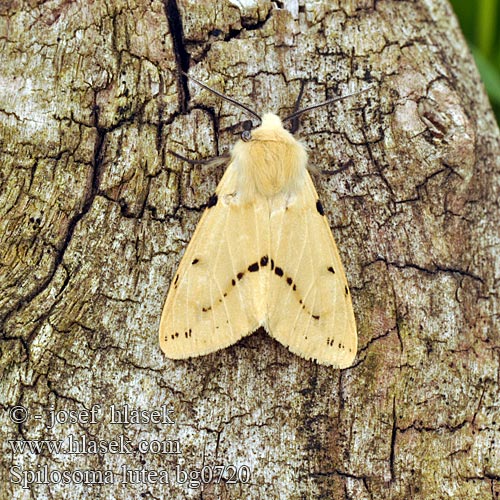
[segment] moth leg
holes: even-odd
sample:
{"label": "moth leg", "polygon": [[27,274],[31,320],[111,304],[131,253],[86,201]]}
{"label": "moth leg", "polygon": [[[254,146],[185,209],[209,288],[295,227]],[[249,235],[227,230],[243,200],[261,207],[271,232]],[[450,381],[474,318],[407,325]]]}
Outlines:
{"label": "moth leg", "polygon": [[341,172],[346,170],[354,164],[353,160],[349,159],[346,163],[343,164],[338,168],[334,170],[321,170],[321,173],[327,175],[334,175]]}
{"label": "moth leg", "polygon": [[221,155],[205,159],[196,160],[190,159],[172,150],[167,151],[175,157],[192,165],[202,165],[219,166],[224,164],[228,161],[230,157],[230,153],[228,152]]}

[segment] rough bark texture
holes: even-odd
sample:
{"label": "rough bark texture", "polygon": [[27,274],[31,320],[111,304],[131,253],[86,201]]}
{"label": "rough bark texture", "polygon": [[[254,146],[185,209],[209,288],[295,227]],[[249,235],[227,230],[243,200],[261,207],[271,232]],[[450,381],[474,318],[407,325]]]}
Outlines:
{"label": "rough bark texture", "polygon": [[[452,11],[444,0],[246,1],[143,0],[23,2],[14,0],[0,3],[1,91],[0,95],[1,165],[0,169],[1,282],[1,499],[159,498],[250,499],[487,499],[500,497],[500,452],[498,287],[499,273],[499,132],[477,73]],[[314,166],[332,169],[352,158],[353,166],[339,175],[318,177],[316,183],[341,253],[350,283],[359,327],[359,353],[354,367],[340,371],[296,357],[262,332],[211,356],[179,362],[165,359],[158,347],[157,332],[160,314],[170,280],[208,198],[223,171],[190,166],[168,155],[169,148],[194,159],[216,155],[235,142],[234,126],[243,118],[239,110],[178,77],[180,68],[257,109],[288,112],[305,81],[304,105],[372,86],[365,93],[304,116],[302,134]],[[125,439],[123,447],[73,455],[44,448],[37,454],[13,448],[9,440],[63,440],[65,447],[70,436],[80,441]],[[111,405],[132,409],[172,409],[164,423],[111,423]],[[58,474],[45,478],[45,471],[112,471],[115,484],[85,485],[78,474],[57,483]],[[205,470],[205,481],[213,465],[227,465],[223,480],[197,486],[177,471]],[[123,468],[168,472],[169,484],[161,484],[152,477],[123,477]],[[231,483],[231,466],[250,468],[250,481]],[[92,424],[82,410],[102,405]],[[51,409],[59,412],[59,423],[49,429]],[[163,440],[163,454],[146,446]]]}

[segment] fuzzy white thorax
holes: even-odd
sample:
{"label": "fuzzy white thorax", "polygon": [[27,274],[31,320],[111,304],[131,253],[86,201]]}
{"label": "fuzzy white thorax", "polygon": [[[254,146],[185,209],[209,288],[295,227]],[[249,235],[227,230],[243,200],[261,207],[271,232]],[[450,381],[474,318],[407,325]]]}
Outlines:
{"label": "fuzzy white thorax", "polygon": [[293,137],[291,133],[284,129],[280,118],[271,112],[263,115],[261,125],[251,132],[251,139],[247,141],[239,140],[234,147],[232,153],[232,160],[239,171],[239,191],[243,201],[250,201],[258,194],[268,198],[284,192],[294,193],[301,184],[307,167],[307,154],[303,145]]}

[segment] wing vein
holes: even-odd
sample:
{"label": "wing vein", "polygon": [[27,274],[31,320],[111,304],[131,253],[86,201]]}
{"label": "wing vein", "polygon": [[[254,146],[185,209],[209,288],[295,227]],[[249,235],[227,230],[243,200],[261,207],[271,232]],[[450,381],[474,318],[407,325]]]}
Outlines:
{"label": "wing vein", "polygon": [[[236,275],[233,255],[229,243],[229,239],[226,237],[225,242],[226,246],[230,259],[231,268],[234,276]],[[226,316],[228,323],[230,331],[231,338],[234,338],[234,331],[232,322],[228,314],[227,308],[225,308]],[[223,224],[224,232],[223,234],[225,234],[227,230],[227,221],[229,218],[229,211],[232,209],[228,207],[225,219]],[[238,291],[240,298],[241,302],[241,293],[239,289]],[[219,250],[217,257],[218,258],[220,254]]]}
{"label": "wing vein", "polygon": [[[304,257],[306,247],[310,248],[312,246],[306,243],[310,241],[310,237],[309,233],[310,229],[306,223],[305,228],[306,232],[306,236],[303,240],[302,248],[300,253],[300,257],[297,258],[297,263],[296,268],[294,271],[294,275],[293,279],[296,279],[297,274],[298,275],[301,264]],[[297,313],[292,327],[292,332],[294,332],[301,313],[305,310],[299,306],[297,309]],[[303,305],[307,304],[306,303],[306,296],[304,296],[302,300],[303,300]],[[289,290],[289,294],[292,292]]]}

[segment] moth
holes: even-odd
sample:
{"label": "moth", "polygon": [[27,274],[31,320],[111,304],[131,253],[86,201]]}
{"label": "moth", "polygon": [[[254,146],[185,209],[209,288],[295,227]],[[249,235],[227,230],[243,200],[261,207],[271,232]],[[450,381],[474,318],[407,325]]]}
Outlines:
{"label": "moth", "polygon": [[227,168],[215,192],[210,199],[173,279],[164,305],[159,328],[160,346],[168,358],[180,359],[207,354],[231,345],[261,327],[295,354],[322,364],[344,369],[352,364],[357,352],[357,333],[350,292],[338,250],[307,167],[308,157],[305,147],[283,126],[283,122],[295,120],[303,113],[346,97],[335,98],[295,112],[281,121],[276,114],[266,113],[261,117],[248,107],[190,77],[197,84],[240,107],[258,120],[259,125],[252,130],[247,126],[231,151]]}

